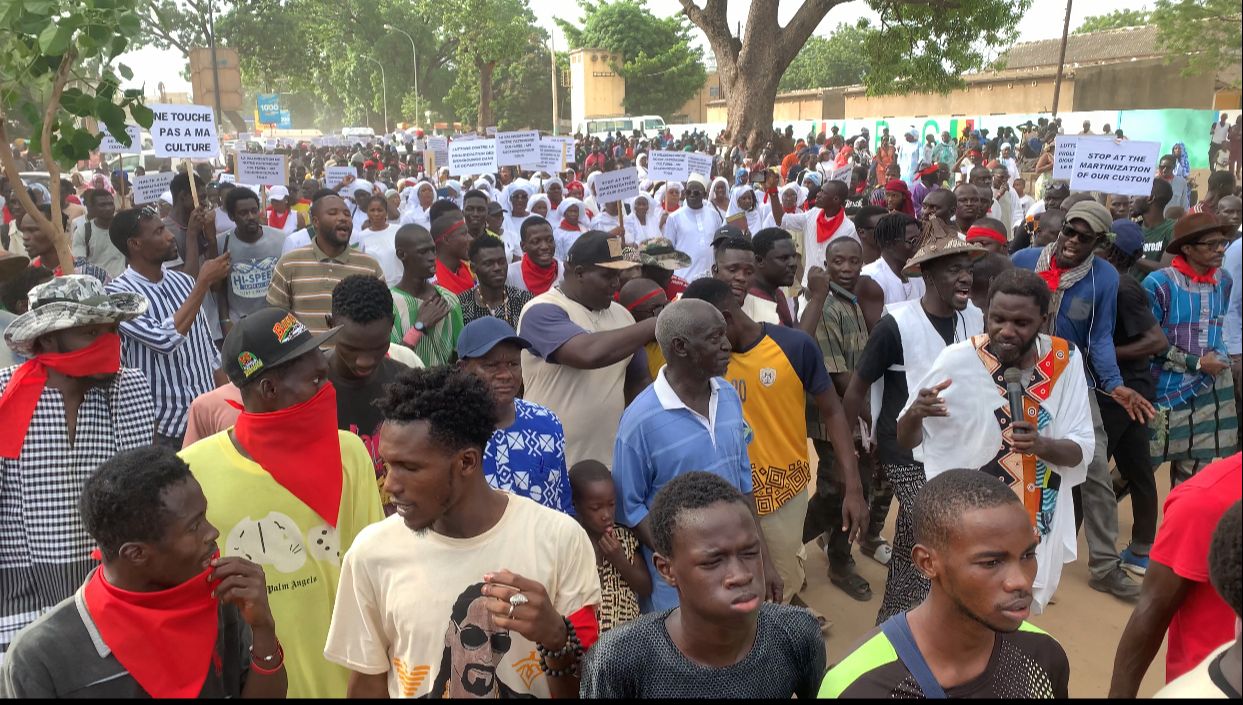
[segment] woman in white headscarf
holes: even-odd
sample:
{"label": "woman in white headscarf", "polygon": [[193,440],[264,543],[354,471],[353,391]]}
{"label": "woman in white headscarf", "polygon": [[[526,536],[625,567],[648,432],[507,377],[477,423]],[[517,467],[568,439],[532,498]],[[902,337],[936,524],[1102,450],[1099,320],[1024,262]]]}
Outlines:
{"label": "woman in white headscarf", "polygon": [[568,197],[563,199],[557,210],[557,220],[554,224],[555,258],[564,261],[572,244],[584,230],[583,224],[587,222],[586,210],[583,202],[576,198]]}
{"label": "woman in white headscarf", "polygon": [[436,189],[430,182],[422,181],[413,186],[402,191],[403,199],[405,203],[400,220],[401,224],[415,223],[430,231],[430,220],[429,209],[436,199]]}
{"label": "woman in white headscarf", "polygon": [[728,180],[725,177],[719,176],[712,180],[709,190],[707,202],[710,206],[714,208],[723,221],[730,209],[732,200],[732,196]]}
{"label": "woman in white headscarf", "polygon": [[584,195],[583,202],[587,209],[593,213],[602,213],[603,209],[602,204],[597,203],[596,196],[595,182],[601,172],[597,171],[593,171],[586,177],[585,186],[586,191]]}
{"label": "woman in white headscarf", "polygon": [[646,193],[641,193],[631,201],[631,214],[626,219],[624,224],[626,241],[631,244],[641,244],[649,240],[663,236],[659,221],[659,213],[656,201]]}
{"label": "woman in white headscarf", "polygon": [[646,152],[640,152],[635,159],[635,164],[637,172],[637,176],[640,181],[646,179],[648,171],[648,156]]}
{"label": "woman in white headscarf", "polygon": [[503,189],[500,202],[506,212],[503,220],[502,238],[514,253],[521,253],[520,238],[520,226],[530,215],[528,208],[532,188],[524,183],[513,182]]}
{"label": "woman in white headscarf", "polygon": [[682,182],[668,181],[658,189],[655,196],[659,208],[660,220],[660,225],[663,233],[663,228],[668,216],[679,209],[681,205],[681,195],[683,188]]}
{"label": "woman in white headscarf", "polygon": [[744,214],[744,218],[735,222],[736,225],[752,236],[765,226],[766,219],[770,217],[767,206],[763,204],[758,204],[755,190],[749,186],[744,185],[734,187],[731,192],[731,201],[726,217],[727,219],[738,214]]}
{"label": "woman in white headscarf", "polygon": [[556,218],[550,218],[550,213],[555,216],[555,210],[551,209],[549,199],[546,194],[540,193],[531,197],[528,202],[528,210],[531,215],[537,215],[551,222]]}
{"label": "woman in white headscarf", "polygon": [[785,213],[795,213],[801,211],[801,207],[806,200],[808,192],[805,188],[796,183],[791,182],[783,186],[779,192],[779,207],[783,208]]}
{"label": "woman in white headscarf", "polygon": [[445,187],[448,191],[447,198],[455,202],[460,210],[463,206],[463,200],[464,188],[461,182],[452,178],[445,182]]}
{"label": "woman in white headscarf", "polygon": [[552,176],[543,182],[542,187],[543,193],[547,195],[549,203],[552,208],[557,208],[564,197],[564,185],[562,180],[556,176]]}

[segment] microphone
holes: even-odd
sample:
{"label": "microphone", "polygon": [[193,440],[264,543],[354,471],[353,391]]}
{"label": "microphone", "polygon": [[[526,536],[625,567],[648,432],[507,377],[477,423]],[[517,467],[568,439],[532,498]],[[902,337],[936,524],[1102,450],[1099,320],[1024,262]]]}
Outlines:
{"label": "microphone", "polygon": [[1011,367],[1004,370],[1003,375],[1006,385],[1006,393],[1010,409],[1012,424],[1025,420],[1022,401],[1024,392],[1021,370],[1015,367]]}

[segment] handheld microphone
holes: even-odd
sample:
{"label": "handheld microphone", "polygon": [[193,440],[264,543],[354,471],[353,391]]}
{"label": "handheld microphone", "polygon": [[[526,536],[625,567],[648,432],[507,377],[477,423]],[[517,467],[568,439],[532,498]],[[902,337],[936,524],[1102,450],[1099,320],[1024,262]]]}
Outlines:
{"label": "handheld microphone", "polygon": [[1011,419],[1011,424],[1026,420],[1024,415],[1022,401],[1024,392],[1021,369],[1011,367],[1004,370],[1003,375],[1006,385],[1007,397],[1010,409]]}

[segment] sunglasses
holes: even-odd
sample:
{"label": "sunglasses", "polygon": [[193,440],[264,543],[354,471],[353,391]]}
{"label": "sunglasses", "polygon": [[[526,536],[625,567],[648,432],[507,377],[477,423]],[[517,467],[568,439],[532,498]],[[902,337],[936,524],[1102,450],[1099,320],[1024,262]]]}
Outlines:
{"label": "sunglasses", "polygon": [[1061,235],[1067,239],[1075,239],[1084,244],[1090,245],[1095,243],[1100,239],[1100,235],[1096,233],[1084,233],[1079,231],[1068,225],[1064,225]]}
{"label": "sunglasses", "polygon": [[489,633],[476,625],[469,625],[465,627],[458,627],[459,637],[462,646],[470,650],[476,650],[490,642],[493,650],[500,653],[506,653],[510,649],[512,642],[510,634],[506,632]]}
{"label": "sunglasses", "polygon": [[1193,246],[1208,251],[1219,250],[1226,250],[1230,242],[1224,239],[1215,240],[1193,243]]}

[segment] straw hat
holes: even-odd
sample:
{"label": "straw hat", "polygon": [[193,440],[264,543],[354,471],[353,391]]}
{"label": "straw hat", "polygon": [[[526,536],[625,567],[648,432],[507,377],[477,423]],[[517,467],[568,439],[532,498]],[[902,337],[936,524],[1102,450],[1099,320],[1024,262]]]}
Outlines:
{"label": "straw hat", "polygon": [[989,253],[982,248],[967,242],[959,237],[956,232],[951,231],[937,219],[931,219],[925,227],[924,232],[923,243],[917,252],[906,264],[902,271],[905,276],[922,276],[921,264],[936,259],[961,254],[968,254],[973,260],[984,256]]}

